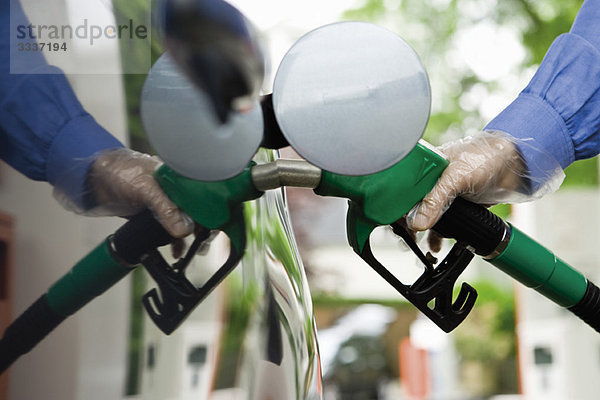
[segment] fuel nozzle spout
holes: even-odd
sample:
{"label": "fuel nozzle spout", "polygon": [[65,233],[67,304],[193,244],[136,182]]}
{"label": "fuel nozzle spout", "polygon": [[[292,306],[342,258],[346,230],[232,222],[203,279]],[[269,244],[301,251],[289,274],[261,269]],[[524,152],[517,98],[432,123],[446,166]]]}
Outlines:
{"label": "fuel nozzle spout", "polygon": [[163,10],[164,16],[162,20],[167,48],[178,65],[191,81],[205,91],[209,98],[218,119],[221,123],[227,122],[231,112],[243,110],[256,98],[262,84],[265,69],[263,53],[255,29],[239,10],[223,0],[165,0]]}

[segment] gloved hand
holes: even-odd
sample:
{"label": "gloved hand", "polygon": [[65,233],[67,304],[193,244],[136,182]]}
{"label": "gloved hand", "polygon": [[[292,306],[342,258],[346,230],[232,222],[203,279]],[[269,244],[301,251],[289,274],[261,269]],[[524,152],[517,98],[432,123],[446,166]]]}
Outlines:
{"label": "gloved hand", "polygon": [[158,220],[173,237],[183,237],[193,232],[194,225],[191,218],[182,212],[167,196],[153,177],[154,172],[161,164],[157,159],[145,154],[126,149],[118,149],[102,153],[93,164],[88,176],[88,181],[97,202],[102,208],[115,215],[123,216],[136,214],[145,208],[149,208]]}
{"label": "gloved hand", "polygon": [[55,191],[55,196],[65,207],[79,213],[87,215],[103,215],[128,216],[136,214],[146,208],[150,209],[158,220],[172,236],[179,238],[186,236],[193,232],[194,226],[192,219],[180,210],[167,196],[152,175],[161,164],[159,160],[148,155],[124,148],[120,148],[98,153],[95,157],[87,176],[87,183],[94,202],[94,208],[87,210],[82,210],[69,199],[59,191]]}
{"label": "gloved hand", "polygon": [[[429,229],[434,225],[456,197],[460,196],[470,201],[488,206],[493,204],[526,201],[538,198],[557,189],[564,178],[564,173],[552,156],[535,148],[533,141],[519,140],[505,133],[492,131],[482,133],[441,146],[438,150],[444,154],[450,163],[432,190],[406,217],[409,228],[419,231]],[[522,155],[524,151],[529,155],[535,154],[534,159],[544,161],[529,166]]]}

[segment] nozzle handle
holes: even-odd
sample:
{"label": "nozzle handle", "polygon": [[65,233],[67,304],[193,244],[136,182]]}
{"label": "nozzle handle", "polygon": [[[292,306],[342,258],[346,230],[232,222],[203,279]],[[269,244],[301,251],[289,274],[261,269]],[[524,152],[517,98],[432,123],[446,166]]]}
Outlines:
{"label": "nozzle handle", "polygon": [[502,241],[508,226],[502,219],[482,206],[459,197],[458,196],[432,229],[444,237],[451,238],[467,243],[476,254],[484,257],[488,256],[494,252]]}

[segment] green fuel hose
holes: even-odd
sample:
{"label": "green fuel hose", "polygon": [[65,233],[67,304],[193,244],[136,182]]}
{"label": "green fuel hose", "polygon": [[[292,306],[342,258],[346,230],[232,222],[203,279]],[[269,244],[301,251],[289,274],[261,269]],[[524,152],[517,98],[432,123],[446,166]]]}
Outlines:
{"label": "green fuel hose", "polygon": [[540,244],[513,226],[507,223],[484,207],[467,201],[458,197],[433,229],[445,237],[453,238],[464,243],[487,261],[528,287],[535,290],[560,306],[567,308],[594,329],[600,333],[600,289],[581,274]]}

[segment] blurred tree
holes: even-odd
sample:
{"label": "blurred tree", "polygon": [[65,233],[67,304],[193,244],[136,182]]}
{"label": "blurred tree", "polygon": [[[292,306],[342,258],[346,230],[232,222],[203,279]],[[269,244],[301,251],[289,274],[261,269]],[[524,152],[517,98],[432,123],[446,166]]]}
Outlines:
{"label": "blurred tree", "polygon": [[477,305],[469,316],[455,332],[455,340],[456,348],[461,357],[463,385],[472,394],[480,396],[488,396],[498,394],[518,393],[518,385],[516,355],[515,317],[515,306],[514,295],[512,291],[500,288],[496,283],[484,281],[474,283],[479,295],[477,301]]}
{"label": "blurred tree", "polygon": [[497,2],[496,11],[491,16],[498,24],[512,23],[519,26],[522,42],[529,52],[523,63],[528,66],[538,66],[553,40],[562,33],[568,32],[581,5],[582,0],[543,0],[539,1],[525,0],[509,0]]}
{"label": "blurred tree", "polygon": [[[432,88],[432,112],[424,138],[435,144],[444,142],[477,132],[516,96],[535,71],[553,40],[560,34],[568,31],[581,4],[580,0],[381,0],[364,0],[362,4],[345,12],[344,19],[368,21],[381,25],[397,33],[413,46],[421,58],[429,74]],[[567,178],[563,186],[598,186],[598,166],[595,158],[577,162],[567,170]]]}

